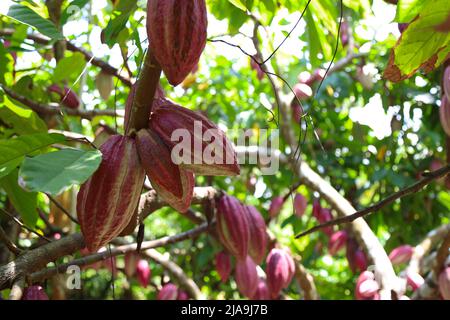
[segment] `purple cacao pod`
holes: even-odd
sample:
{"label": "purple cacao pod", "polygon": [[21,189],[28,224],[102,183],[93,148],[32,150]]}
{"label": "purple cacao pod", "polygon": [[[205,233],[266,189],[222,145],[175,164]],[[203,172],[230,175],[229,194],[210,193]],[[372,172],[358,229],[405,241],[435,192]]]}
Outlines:
{"label": "purple cacao pod", "polygon": [[177,300],[178,294],[178,287],[175,285],[171,283],[167,283],[169,284],[164,285],[158,293],[157,298],[157,300]]}
{"label": "purple cacao pod", "polygon": [[447,95],[443,95],[441,101],[441,105],[439,109],[440,111],[440,119],[441,125],[444,131],[447,135],[448,136],[450,136],[450,101],[447,97]]}
{"label": "purple cacao pod", "polygon": [[295,273],[295,265],[294,261],[291,256],[286,250],[282,249],[274,248],[270,252],[266,260],[266,266],[267,284],[272,298],[276,299],[279,295],[282,289],[288,287]]}
{"label": "purple cacao pod", "polygon": [[330,238],[328,246],[329,252],[332,255],[334,255],[346,246],[348,236],[346,231],[342,230],[334,233],[330,236]]}
{"label": "purple cacao pod", "polygon": [[424,278],[419,274],[415,272],[408,272],[406,276],[407,283],[413,291],[417,290],[418,288],[422,286],[425,282]]}
{"label": "purple cacao pod", "polygon": [[302,194],[298,193],[297,193],[294,198],[294,208],[296,216],[300,217],[303,216],[307,206],[307,199]]}
{"label": "purple cacao pod", "polygon": [[272,199],[269,209],[269,213],[270,217],[274,218],[274,217],[278,216],[278,215],[280,212],[284,203],[284,201],[283,197],[279,196],[277,196]]}
{"label": "purple cacao pod", "polygon": [[270,294],[266,281],[259,279],[259,282],[256,290],[255,293],[252,298],[254,300],[269,300],[271,299]]}
{"label": "purple cacao pod", "polygon": [[49,298],[41,286],[37,286],[35,285],[33,286],[32,286],[25,288],[21,299],[24,300],[49,300]]}
{"label": "purple cacao pod", "polygon": [[147,260],[142,259],[138,262],[136,271],[137,275],[138,282],[140,283],[141,287],[145,288],[148,286],[151,275],[151,270],[149,266],[149,264]]}
{"label": "purple cacao pod", "polygon": [[439,290],[443,299],[446,300],[450,300],[450,266],[447,266],[439,275],[438,280]]}
{"label": "purple cacao pod", "polygon": [[265,222],[262,216],[258,210],[253,206],[244,206],[244,210],[247,215],[250,236],[249,241],[248,253],[252,258],[256,264],[261,264],[263,261],[266,254],[267,248],[268,239]]}
{"label": "purple cacao pod", "polygon": [[411,246],[409,245],[403,245],[394,249],[390,252],[389,257],[390,260],[393,265],[397,265],[408,262],[411,258],[415,249]]}
{"label": "purple cacao pod", "polygon": [[218,253],[217,253],[215,257],[215,262],[216,270],[218,273],[220,277],[222,282],[225,283],[228,279],[230,275],[232,267],[231,262],[231,256],[227,253],[223,251]]}
{"label": "purple cacao pod", "polygon": [[259,280],[257,272],[257,266],[250,256],[245,257],[247,258],[241,260],[237,260],[235,270],[235,278],[238,289],[241,294],[246,297],[251,299],[254,295],[257,289]]}

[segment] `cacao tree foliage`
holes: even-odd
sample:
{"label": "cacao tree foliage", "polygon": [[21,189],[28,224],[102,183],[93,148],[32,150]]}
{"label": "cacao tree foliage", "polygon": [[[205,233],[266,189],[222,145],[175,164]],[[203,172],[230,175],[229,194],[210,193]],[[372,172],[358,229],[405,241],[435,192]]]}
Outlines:
{"label": "cacao tree foliage", "polygon": [[[450,161],[450,144],[439,120],[442,77],[450,55],[449,6],[446,0],[402,1],[396,6],[380,0],[307,1],[303,0],[208,0],[208,41],[197,68],[178,87],[172,87],[165,77],[161,77],[161,85],[167,97],[183,107],[200,112],[225,131],[230,140],[238,139],[245,129],[255,138],[264,138],[262,129],[278,129],[286,123],[298,142],[301,159],[328,182],[359,211],[417,182],[423,172],[436,170]],[[145,27],[147,1],[127,0],[108,1],[66,0],[59,9],[51,9],[47,1],[34,0],[0,3],[0,209],[13,214],[36,233],[55,239],[80,231],[80,227],[68,219],[59,206],[76,217],[76,194],[80,187],[99,167],[102,155],[97,149],[113,131],[124,134],[123,114],[131,87],[110,72],[112,65],[123,78],[135,80],[142,69],[148,43]],[[259,165],[243,163],[239,176],[221,177],[196,176],[196,186],[212,186],[261,212],[272,237],[295,256],[312,276],[320,299],[354,299],[359,272],[352,272],[344,249],[331,256],[328,249],[330,237],[322,230],[296,240],[295,235],[319,223],[313,216],[313,201],[318,198],[322,207],[332,209],[318,192],[303,184],[288,164],[282,163],[274,174],[264,175]],[[403,244],[417,245],[430,231],[450,222],[449,180],[438,179],[421,190],[382,207],[365,219],[387,253]],[[41,283],[50,298],[81,299],[156,299],[162,287],[170,282],[183,287],[163,265],[147,258],[151,274],[146,270],[139,276],[124,272],[128,262],[119,254],[112,267],[111,258],[82,268],[82,288],[57,295],[66,280],[51,280]],[[225,250],[218,238],[208,232],[156,250],[182,268],[208,299],[244,299],[236,284],[233,257],[231,276],[223,283],[215,265],[215,255]],[[311,84],[312,97],[302,99],[303,114],[300,123],[282,117],[269,76],[259,74],[250,60],[256,53],[255,42],[267,65],[280,77],[283,94],[293,96],[290,88],[296,84],[301,73],[327,69],[332,61],[337,64],[354,55],[337,70],[330,69],[325,79]],[[155,211],[144,220],[144,241],[175,235],[196,227],[196,223],[168,206]],[[11,217],[1,210],[0,224],[19,248],[27,250],[46,243],[23,227],[10,233]],[[307,199],[305,214],[296,215],[289,192],[293,187]],[[294,279],[281,293],[291,299],[305,299],[305,294]],[[287,196],[280,213],[271,219],[269,212],[271,201],[275,196]],[[293,152],[279,130],[279,150],[286,154]],[[79,251],[54,261],[63,264],[88,253]],[[191,205],[192,210],[205,219],[208,210],[204,205]],[[0,254],[0,266],[15,258]],[[63,57],[54,59],[63,38]],[[397,27],[399,23],[410,24],[402,34]],[[136,243],[136,232],[123,239]],[[261,26],[257,35],[253,35],[255,23]],[[7,289],[0,292],[0,297],[8,298]],[[142,277],[149,277],[149,285],[143,285]],[[406,264],[394,267],[399,274]],[[345,223],[333,230],[347,230]],[[7,249],[0,241],[0,251]],[[59,201],[56,206],[49,196]],[[260,266],[265,269],[265,258]],[[120,116],[111,116],[116,110]]]}

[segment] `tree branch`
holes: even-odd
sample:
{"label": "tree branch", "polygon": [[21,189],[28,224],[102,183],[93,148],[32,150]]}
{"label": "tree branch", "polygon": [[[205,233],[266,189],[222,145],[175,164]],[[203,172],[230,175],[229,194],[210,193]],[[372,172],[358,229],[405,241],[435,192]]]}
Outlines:
{"label": "tree branch", "polygon": [[303,292],[305,301],[306,300],[318,300],[319,298],[314,281],[313,277],[306,269],[301,263],[300,259],[296,258],[295,260],[296,270],[295,276]]}

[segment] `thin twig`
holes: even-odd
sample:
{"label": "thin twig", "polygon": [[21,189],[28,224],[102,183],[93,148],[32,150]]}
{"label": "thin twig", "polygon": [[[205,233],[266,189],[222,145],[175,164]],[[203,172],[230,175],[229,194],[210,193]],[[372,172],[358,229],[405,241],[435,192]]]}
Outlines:
{"label": "thin twig", "polygon": [[15,245],[9,238],[4,229],[0,226],[0,241],[4,243],[7,248],[14,254],[17,256],[21,254],[22,252],[22,250]]}
{"label": "thin twig", "polygon": [[7,215],[10,218],[17,224],[21,227],[36,235],[40,238],[48,242],[52,242],[51,240],[35,231],[24,224],[18,219],[13,215],[2,208],[0,208],[0,211]]}
{"label": "thin twig", "polygon": [[447,166],[435,171],[426,174],[425,178],[417,182],[411,186],[391,195],[379,202],[365,209],[358,211],[354,214],[332,220],[314,227],[297,235],[296,238],[299,238],[307,235],[324,228],[331,226],[338,225],[351,222],[357,219],[371,214],[377,211],[396,200],[419,191],[421,189],[430,183],[450,173],[450,165]]}
{"label": "thin twig", "polygon": [[79,224],[79,221],[68,212],[60,203],[49,194],[46,194],[50,201],[54,203],[56,207],[62,211],[70,220],[76,224]]}

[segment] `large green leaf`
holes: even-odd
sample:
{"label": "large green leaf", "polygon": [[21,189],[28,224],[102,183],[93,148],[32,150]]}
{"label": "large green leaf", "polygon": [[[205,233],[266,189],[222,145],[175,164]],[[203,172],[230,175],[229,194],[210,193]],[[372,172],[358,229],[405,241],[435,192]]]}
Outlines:
{"label": "large green leaf", "polygon": [[85,151],[74,149],[65,149],[63,150],[39,155],[33,158],[25,158],[21,168],[20,173],[24,186],[27,190],[47,193],[56,195],[75,184],[81,184],[87,180],[97,169],[101,162],[102,156],[100,151]]}
{"label": "large green leaf", "polygon": [[137,0],[120,0],[108,24],[104,30],[104,39],[105,43],[112,47],[116,43],[116,39],[120,33],[125,27],[128,20],[131,14],[137,7]]}
{"label": "large green leaf", "polygon": [[397,6],[395,21],[399,23],[408,23],[416,17],[421,11],[424,6],[425,5],[430,1],[428,0],[399,0]]}
{"label": "large green leaf", "polygon": [[0,140],[0,178],[6,175],[19,164],[21,163],[24,157],[29,154],[32,154],[52,144],[64,141],[65,139],[64,135],[56,134],[41,133],[37,134],[20,136],[14,139]]}
{"label": "large green leaf", "polygon": [[[7,96],[3,95],[3,98],[0,97],[0,119],[7,125],[12,128],[12,131],[20,135],[30,134],[47,131],[47,127],[45,123],[35,112],[30,109],[23,108],[14,104]],[[1,95],[1,88],[0,93]]]}
{"label": "large green leaf", "polygon": [[77,78],[83,71],[86,65],[86,61],[83,54],[76,52],[72,56],[66,57],[60,60],[57,65],[54,71],[54,75],[53,77],[55,82],[59,83],[65,81],[69,82]]}
{"label": "large green leaf", "polygon": [[45,35],[55,40],[63,40],[64,36],[60,33],[54,24],[49,20],[42,17],[34,11],[28,7],[19,4],[15,4],[10,7],[7,16],[22,23],[30,26],[34,28],[44,35]]}
{"label": "large green leaf", "polygon": [[32,228],[35,226],[38,217],[37,208],[37,193],[31,192],[27,192],[21,188],[18,184],[18,170],[16,169],[7,176],[0,180],[0,186],[6,192],[11,203],[15,209],[20,215],[24,223],[28,226]]}
{"label": "large green leaf", "polygon": [[244,4],[242,0],[229,0],[229,2],[233,4],[235,6],[244,11],[248,10],[247,9],[246,5]]}

